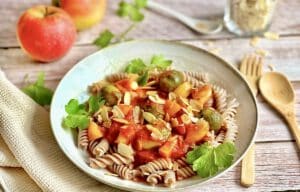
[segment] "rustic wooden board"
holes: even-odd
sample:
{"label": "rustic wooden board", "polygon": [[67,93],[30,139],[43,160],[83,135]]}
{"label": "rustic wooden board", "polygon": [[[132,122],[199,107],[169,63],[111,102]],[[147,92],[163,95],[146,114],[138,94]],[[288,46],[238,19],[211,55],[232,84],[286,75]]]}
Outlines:
{"label": "rustic wooden board", "polygon": [[246,189],[240,185],[240,172],[241,166],[239,165],[232,170],[227,173],[214,181],[200,187],[191,191],[195,192],[198,191],[216,191],[220,192],[229,191],[272,191],[293,190],[300,189],[300,166],[299,162],[300,158],[299,150],[297,153],[296,144],[289,142],[279,142],[277,143],[260,143],[256,145],[256,150],[255,160],[256,164],[255,168],[256,172],[256,177],[255,184],[251,187]]}
{"label": "rustic wooden board", "polygon": [[[192,39],[200,39],[205,38],[218,39],[226,37],[231,38],[235,37],[224,30],[223,32],[212,36],[203,36],[195,33],[177,21],[164,15],[151,11],[145,10],[146,18],[131,34],[130,32],[129,37],[140,38],[149,38],[175,40]],[[0,47],[15,47],[19,46],[16,39],[15,31],[17,21],[22,12],[33,5],[42,4],[49,4],[50,0],[1,0],[0,13],[3,17],[0,17],[0,21],[1,25],[0,30]],[[221,18],[223,14],[226,0],[211,1],[201,0],[154,0],[188,15],[198,18]],[[286,0],[284,1],[279,1],[278,7],[273,24],[270,30],[278,32],[283,35],[295,35],[300,34],[300,19],[300,12],[298,11],[300,7],[300,1],[296,0]],[[89,44],[98,36],[99,32],[106,28],[111,29],[114,33],[119,33],[128,27],[128,21],[120,18],[115,15],[115,11],[117,8],[118,1],[114,0],[109,0],[109,7],[104,21],[91,29],[80,33],[78,39],[77,44]]]}
{"label": "rustic wooden board", "polygon": [[[69,69],[81,59],[87,55],[97,50],[94,46],[76,46],[62,59],[56,62],[49,64],[39,64],[32,61],[18,48],[4,49],[0,50],[0,55],[4,55],[0,59],[0,66],[6,73],[8,78],[19,87],[23,87],[23,81],[25,74],[29,74],[29,80],[33,81],[36,77],[38,71],[45,71],[46,75],[46,83],[54,89],[57,85],[59,81]],[[298,63],[300,60],[299,56],[300,48],[300,38],[292,37],[287,38],[282,38],[281,40],[272,42],[273,46],[269,45],[269,49],[272,56],[271,59],[278,71],[282,71],[292,77],[291,79],[300,80],[300,75],[295,75],[300,74],[297,70],[299,70]],[[282,119],[261,98],[259,98],[260,119],[257,138],[257,141],[287,141],[292,140],[291,134]],[[243,53],[238,52],[239,46],[244,47],[243,50],[245,53],[249,51],[248,44],[249,40],[243,39],[234,39],[232,40],[219,40],[214,43],[214,45],[206,46],[207,42],[203,41],[188,41],[187,43],[193,44],[197,46],[203,47],[208,49],[218,47],[222,47],[220,55],[234,64],[237,64],[237,61]],[[296,91],[297,97],[297,103],[296,107],[298,119],[300,119],[300,81],[294,81],[293,85]],[[289,47],[293,46],[293,50],[292,52],[287,49],[282,48],[288,42],[293,42]],[[285,65],[279,64],[281,61],[285,61]],[[289,69],[284,66],[289,64]]]}

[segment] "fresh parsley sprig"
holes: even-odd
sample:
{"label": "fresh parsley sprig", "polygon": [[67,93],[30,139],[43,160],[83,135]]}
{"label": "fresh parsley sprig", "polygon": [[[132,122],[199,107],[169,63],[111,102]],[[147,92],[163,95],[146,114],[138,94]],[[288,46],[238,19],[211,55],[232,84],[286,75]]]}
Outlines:
{"label": "fresh parsley sprig", "polygon": [[101,96],[97,96],[91,95],[93,96],[90,96],[86,104],[85,103],[81,104],[78,103],[80,102],[76,99],[71,99],[65,107],[65,111],[69,114],[65,117],[63,123],[65,127],[70,128],[78,128],[83,129],[87,127],[89,123],[89,115],[91,115],[97,111],[98,111],[100,107],[104,105],[105,101]]}
{"label": "fresh parsley sprig", "polygon": [[170,60],[165,59],[163,55],[153,55],[151,59],[151,61],[149,65],[146,65],[144,61],[143,60],[139,58],[131,60],[126,67],[125,70],[126,73],[130,73],[139,74],[140,76],[138,79],[138,84],[142,86],[146,84],[149,78],[149,70],[155,69],[164,70],[168,68],[172,63],[172,61]]}
{"label": "fresh parsley sprig", "polygon": [[186,158],[186,159],[188,163],[193,165],[193,170],[198,172],[197,173],[197,174],[204,178],[209,177],[214,175],[221,170],[222,170],[229,167],[232,163],[234,158],[234,155],[236,151],[235,146],[232,142],[226,142],[222,144],[221,144],[216,147],[214,147],[207,143],[205,143],[195,148],[191,151],[187,153]]}
{"label": "fresh parsley sprig", "polygon": [[147,6],[147,0],[134,0],[136,1],[130,3],[123,1],[122,0],[119,4],[118,10],[116,12],[117,15],[121,17],[128,17],[128,19],[132,22],[131,24],[125,31],[118,35],[117,34],[113,34],[110,30],[107,29],[100,33],[98,37],[94,40],[94,45],[99,46],[97,47],[103,48],[107,46],[112,43],[117,43],[126,39],[126,35],[135,28],[137,23],[141,22],[144,18],[144,15],[141,10]]}
{"label": "fresh parsley sprig", "polygon": [[53,93],[53,91],[45,86],[44,84],[44,80],[45,74],[42,72],[41,71],[38,75],[36,82],[35,82],[32,84],[30,84],[22,88],[22,91],[34,100],[34,101],[43,106],[48,105],[50,105],[52,99]]}

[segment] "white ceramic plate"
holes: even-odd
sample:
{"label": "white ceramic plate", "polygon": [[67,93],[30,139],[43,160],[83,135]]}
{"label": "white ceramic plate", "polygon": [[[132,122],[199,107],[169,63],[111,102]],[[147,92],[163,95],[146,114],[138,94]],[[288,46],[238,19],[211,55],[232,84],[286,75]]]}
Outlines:
{"label": "white ceramic plate", "polygon": [[[204,50],[189,45],[165,41],[147,40],[141,40],[139,41],[132,41],[108,47],[87,57],[74,66],[65,76],[61,81],[57,88],[52,101],[51,110],[51,118],[52,130],[59,145],[68,158],[78,167],[86,173],[101,182],[121,189],[133,191],[161,191],[185,189],[189,187],[199,186],[219,176],[233,167],[240,161],[254,139],[257,125],[257,107],[255,99],[251,92],[249,87],[246,82],[237,70],[220,58]],[[237,150],[235,161],[232,166],[225,170],[210,178],[203,179],[196,176],[192,178],[177,182],[176,186],[170,189],[162,186],[153,187],[146,184],[123,180],[117,177],[106,175],[106,170],[100,170],[91,168],[86,164],[86,159],[76,145],[76,139],[72,133],[62,127],[62,121],[65,115],[64,105],[72,98],[76,98],[83,102],[88,98],[87,91],[87,86],[99,80],[105,78],[106,75],[123,70],[128,61],[135,58],[140,58],[148,62],[153,54],[162,54],[167,58],[173,60],[173,68],[180,70],[193,71],[203,71],[209,73],[212,81],[223,87],[239,101],[241,105],[238,109],[237,120],[239,131],[236,142]]]}

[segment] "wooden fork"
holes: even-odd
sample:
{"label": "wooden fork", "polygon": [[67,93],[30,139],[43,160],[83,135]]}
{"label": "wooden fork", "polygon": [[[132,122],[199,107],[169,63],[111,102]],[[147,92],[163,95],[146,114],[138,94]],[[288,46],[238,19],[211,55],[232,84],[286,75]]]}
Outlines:
{"label": "wooden fork", "polygon": [[[241,73],[245,76],[248,83],[252,91],[255,96],[258,94],[258,81],[262,73],[262,58],[254,55],[246,55],[242,61],[240,68]],[[242,161],[241,176],[241,184],[246,187],[248,187],[254,184],[255,180],[255,144],[253,144],[250,148],[249,150]]]}

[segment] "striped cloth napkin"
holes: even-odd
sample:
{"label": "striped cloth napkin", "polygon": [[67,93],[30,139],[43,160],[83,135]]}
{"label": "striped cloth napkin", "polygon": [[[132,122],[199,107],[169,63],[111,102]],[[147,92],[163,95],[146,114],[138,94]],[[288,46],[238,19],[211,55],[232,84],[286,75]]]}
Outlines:
{"label": "striped cloth napkin", "polygon": [[49,113],[43,108],[38,105],[30,98],[24,94],[7,80],[3,72],[0,71],[0,185],[0,191],[19,191],[23,192],[48,191],[54,192],[65,191],[70,191],[74,192],[79,191],[99,191],[103,192],[108,191],[116,191],[116,190],[97,181],[91,178],[74,166],[65,156],[59,148],[52,134],[49,121]]}

